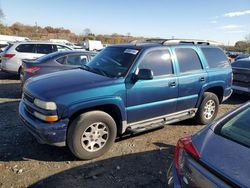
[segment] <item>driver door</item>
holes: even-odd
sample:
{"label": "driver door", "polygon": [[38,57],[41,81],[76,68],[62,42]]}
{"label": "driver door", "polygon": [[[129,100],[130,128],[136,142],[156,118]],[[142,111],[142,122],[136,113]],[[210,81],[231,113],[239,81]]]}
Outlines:
{"label": "driver door", "polygon": [[153,74],[153,79],[149,80],[137,80],[136,82],[132,82],[128,83],[127,88],[127,107],[128,123],[131,123],[149,119],[158,117],[175,112],[176,108],[176,100],[178,96],[178,85],[176,75],[175,75],[170,53],[168,49],[162,49],[150,51],[146,53],[139,64],[138,69],[148,69],[152,70]]}

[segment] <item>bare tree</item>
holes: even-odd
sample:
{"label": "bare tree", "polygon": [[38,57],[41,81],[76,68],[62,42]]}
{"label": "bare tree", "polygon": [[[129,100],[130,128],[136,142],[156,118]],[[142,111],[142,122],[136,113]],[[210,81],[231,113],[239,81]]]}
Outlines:
{"label": "bare tree", "polygon": [[3,12],[3,10],[4,9],[0,8],[0,20],[5,18],[5,16]]}
{"label": "bare tree", "polygon": [[91,33],[91,30],[89,28],[85,28],[83,31],[84,35],[87,36]]}
{"label": "bare tree", "polygon": [[0,22],[2,22],[2,21],[5,17],[5,15],[1,7],[0,9]]}
{"label": "bare tree", "polygon": [[245,36],[245,40],[248,42],[250,42],[250,34],[249,34]]}

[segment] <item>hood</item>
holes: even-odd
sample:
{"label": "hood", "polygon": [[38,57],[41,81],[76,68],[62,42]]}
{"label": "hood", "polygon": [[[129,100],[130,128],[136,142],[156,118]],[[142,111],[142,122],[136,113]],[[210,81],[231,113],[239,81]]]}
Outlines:
{"label": "hood", "polygon": [[39,98],[43,100],[50,100],[59,98],[62,96],[76,94],[74,98],[77,98],[77,94],[79,94],[79,90],[81,92],[95,88],[98,88],[112,85],[118,80],[113,78],[107,77],[90,72],[80,69],[73,69],[75,70],[70,70],[57,72],[40,76],[29,78],[23,89],[35,97]]}
{"label": "hood", "polygon": [[221,136],[216,134],[210,129],[203,129],[205,130],[192,137],[192,139],[194,144],[201,156],[200,160],[206,164],[211,168],[216,171],[223,176],[241,186],[246,187],[250,185],[249,172],[250,174],[250,162],[249,158],[250,154],[250,149],[237,143],[227,139]]}

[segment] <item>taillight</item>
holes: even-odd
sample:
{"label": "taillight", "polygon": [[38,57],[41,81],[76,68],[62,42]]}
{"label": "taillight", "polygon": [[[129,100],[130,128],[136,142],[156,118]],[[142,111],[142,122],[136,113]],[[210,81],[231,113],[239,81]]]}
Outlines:
{"label": "taillight", "polygon": [[34,75],[36,71],[37,71],[41,68],[40,67],[34,66],[28,66],[24,69],[24,73],[25,72],[29,75]]}
{"label": "taillight", "polygon": [[191,155],[192,157],[196,158],[200,158],[200,154],[199,153],[196,149],[194,145],[193,146],[191,137],[186,137],[179,139],[179,140],[176,147],[174,159],[176,168],[178,172],[182,168],[183,162],[183,157],[184,151]]}
{"label": "taillight", "polygon": [[5,54],[4,53],[3,58],[9,59],[15,56],[15,54]]}

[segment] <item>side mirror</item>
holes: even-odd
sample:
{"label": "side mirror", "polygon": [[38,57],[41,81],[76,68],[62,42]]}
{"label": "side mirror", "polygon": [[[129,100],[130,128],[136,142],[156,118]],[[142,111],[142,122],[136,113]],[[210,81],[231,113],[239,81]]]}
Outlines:
{"label": "side mirror", "polygon": [[139,69],[138,75],[135,77],[139,80],[152,80],[153,78],[153,71],[149,69]]}

